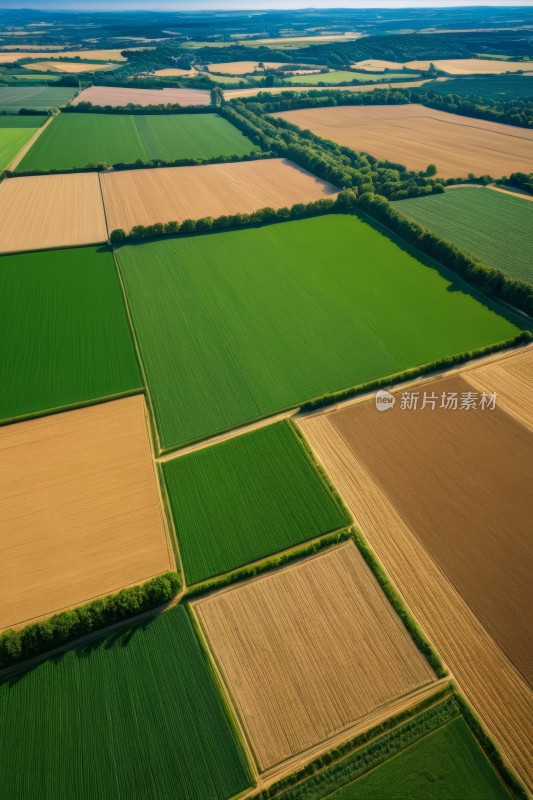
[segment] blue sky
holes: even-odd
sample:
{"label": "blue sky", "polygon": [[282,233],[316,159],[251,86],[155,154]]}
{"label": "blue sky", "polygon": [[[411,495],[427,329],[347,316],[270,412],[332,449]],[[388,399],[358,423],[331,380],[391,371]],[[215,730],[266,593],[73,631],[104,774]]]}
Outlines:
{"label": "blue sky", "polygon": [[533,0],[0,0],[0,4],[5,4],[5,8],[32,8],[40,10],[146,10],[165,10],[170,11],[191,10],[240,9],[264,9],[332,8],[404,8],[475,6],[510,6],[533,7]]}

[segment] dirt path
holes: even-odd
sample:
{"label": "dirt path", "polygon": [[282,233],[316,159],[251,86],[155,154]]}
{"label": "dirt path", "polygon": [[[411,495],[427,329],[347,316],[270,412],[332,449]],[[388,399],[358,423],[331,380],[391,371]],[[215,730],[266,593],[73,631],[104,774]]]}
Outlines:
{"label": "dirt path", "polygon": [[487,188],[512,196],[516,198],[521,199],[528,201],[533,201],[533,196],[525,193],[518,190],[512,191],[514,190],[504,188],[500,186],[492,185],[488,185]]}
{"label": "dirt path", "polygon": [[6,172],[7,170],[14,171],[26,154],[46,128],[50,125],[54,118],[52,114],[45,123],[41,127],[37,129],[33,135],[5,168]]}
{"label": "dirt path", "polygon": [[470,608],[449,582],[398,514],[386,495],[347,446],[328,419],[328,413],[299,420],[300,427],[343,498],[403,599],[453,673],[460,687],[500,747],[505,758],[527,785],[533,786],[533,772],[530,755],[533,748],[533,729],[530,712],[533,693],[481,624]]}

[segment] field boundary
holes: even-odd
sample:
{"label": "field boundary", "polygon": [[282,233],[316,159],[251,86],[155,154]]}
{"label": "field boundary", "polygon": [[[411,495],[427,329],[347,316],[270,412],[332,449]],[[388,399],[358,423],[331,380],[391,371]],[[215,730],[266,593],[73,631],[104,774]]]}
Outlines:
{"label": "field boundary", "polygon": [[15,170],[17,166],[42,133],[47,126],[49,126],[54,118],[54,115],[49,115],[48,118],[35,132],[8,164],[4,167],[3,172]]}

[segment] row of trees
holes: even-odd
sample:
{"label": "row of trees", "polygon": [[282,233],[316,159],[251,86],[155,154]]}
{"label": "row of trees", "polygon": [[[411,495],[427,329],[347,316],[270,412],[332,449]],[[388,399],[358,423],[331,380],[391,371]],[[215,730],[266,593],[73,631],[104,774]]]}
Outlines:
{"label": "row of trees", "polygon": [[500,184],[509,185],[514,187],[531,195],[533,195],[533,172],[531,173],[516,172],[511,174],[508,179],[505,177],[501,179]]}
{"label": "row of trees", "polygon": [[103,597],[73,609],[59,613],[44,621],[33,623],[19,630],[8,630],[0,635],[0,668],[6,668],[33,657],[80,637],[164,604],[173,599],[181,589],[181,580],[177,572],[167,572],[140,585],[125,589],[117,593]]}
{"label": "row of trees", "polygon": [[142,105],[131,102],[124,106],[98,105],[83,101],[75,105],[67,105],[61,109],[62,113],[90,113],[120,115],[129,115],[133,113],[137,115],[196,114],[202,114],[213,113],[213,109],[208,104],[184,106],[178,104],[164,103],[153,105]]}

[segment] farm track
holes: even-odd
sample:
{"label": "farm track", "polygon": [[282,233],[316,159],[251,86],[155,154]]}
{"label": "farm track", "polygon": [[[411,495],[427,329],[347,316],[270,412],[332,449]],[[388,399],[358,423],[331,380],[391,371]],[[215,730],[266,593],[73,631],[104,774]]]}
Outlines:
{"label": "farm track", "polygon": [[401,518],[388,498],[338,433],[326,413],[299,420],[300,426],[318,458],[328,473],[406,604],[419,622],[454,675],[464,693],[501,749],[508,762],[530,788],[533,784],[530,755],[533,747],[533,734],[530,712],[533,695],[529,687],[490,636],[469,607]]}

